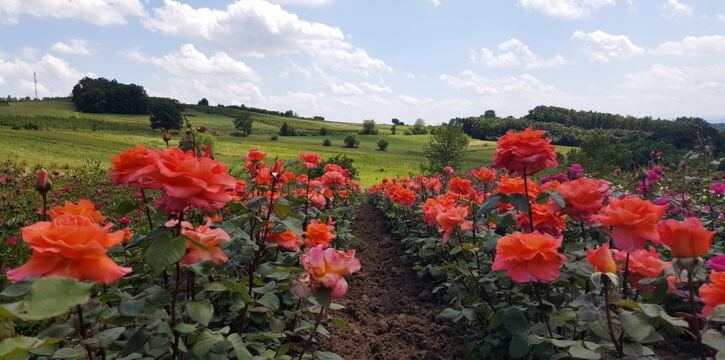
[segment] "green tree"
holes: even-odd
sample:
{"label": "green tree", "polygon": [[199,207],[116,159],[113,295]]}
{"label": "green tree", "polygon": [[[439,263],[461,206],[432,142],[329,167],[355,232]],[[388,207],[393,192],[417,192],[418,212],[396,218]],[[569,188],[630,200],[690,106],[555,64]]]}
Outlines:
{"label": "green tree", "polygon": [[324,139],[324,140],[322,144],[322,146],[331,146],[332,144],[331,140],[328,138]]}
{"label": "green tree", "polygon": [[329,132],[327,128],[323,126],[323,127],[320,128],[319,133],[321,136],[325,136],[328,135]]}
{"label": "green tree", "polygon": [[375,120],[364,120],[363,122],[362,129],[359,134],[366,135],[376,135],[378,132],[376,128],[376,125]]}
{"label": "green tree", "polygon": [[202,106],[209,106],[209,102],[206,98],[202,98],[197,104],[197,105]]}
{"label": "green tree", "polygon": [[296,132],[294,128],[286,122],[284,122],[280,128],[279,133],[280,136],[296,136]]}
{"label": "green tree", "polygon": [[460,168],[464,159],[469,142],[469,138],[463,131],[461,126],[451,124],[449,125],[443,125],[429,138],[429,142],[424,150],[424,153],[429,163],[422,166],[424,171],[431,174],[442,172],[444,167],[450,166],[456,169]]}
{"label": "green tree", "polygon": [[234,125],[235,129],[239,132],[241,136],[248,136],[252,133],[253,127],[253,120],[250,113],[244,113],[234,118]]}
{"label": "green tree", "polygon": [[483,116],[485,118],[495,118],[497,117],[495,111],[493,110],[486,110]]}
{"label": "green tree", "polygon": [[378,140],[377,145],[378,149],[381,151],[386,151],[389,145],[389,142],[387,138],[386,137],[382,137]]}
{"label": "green tree", "polygon": [[181,129],[183,119],[182,116],[182,107],[176,100],[159,98],[153,98],[150,104],[151,112],[150,121],[152,129],[158,129],[177,130]]}
{"label": "green tree", "polygon": [[357,148],[359,145],[359,140],[356,134],[352,133],[345,135],[344,142],[345,146],[343,147],[350,148]]}
{"label": "green tree", "polygon": [[396,135],[397,131],[397,124],[396,124],[391,127],[391,133],[392,135]]}
{"label": "green tree", "polygon": [[415,122],[412,128],[412,134],[418,135],[423,134],[427,134],[427,131],[425,125],[426,125],[424,120],[419,118]]}

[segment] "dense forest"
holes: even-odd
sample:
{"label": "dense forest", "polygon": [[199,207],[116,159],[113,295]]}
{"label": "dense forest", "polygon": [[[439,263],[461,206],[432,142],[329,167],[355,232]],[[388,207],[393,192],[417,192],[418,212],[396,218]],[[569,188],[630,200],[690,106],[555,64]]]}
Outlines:
{"label": "dense forest", "polygon": [[142,86],[134,84],[123,84],[116,81],[103,78],[94,79],[86,77],[82,79],[73,87],[71,99],[78,111],[89,113],[139,114],[147,114],[149,111],[149,97]]}

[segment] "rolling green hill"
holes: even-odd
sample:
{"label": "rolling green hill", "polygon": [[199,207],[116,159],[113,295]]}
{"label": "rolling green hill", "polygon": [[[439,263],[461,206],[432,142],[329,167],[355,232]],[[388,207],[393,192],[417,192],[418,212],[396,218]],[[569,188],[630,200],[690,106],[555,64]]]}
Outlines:
{"label": "rolling green hill", "polygon": [[[250,112],[254,121],[253,135],[246,137],[234,137],[233,117],[243,111],[226,108],[191,106],[184,113],[195,126],[206,126],[215,132],[215,150],[219,159],[227,163],[233,168],[241,168],[242,156],[250,147],[255,146],[270,154],[285,160],[295,159],[302,150],[316,152],[325,157],[341,153],[353,158],[360,173],[360,179],[363,185],[370,185],[385,177],[418,173],[420,164],[425,161],[422,151],[428,139],[427,135],[402,135],[402,127],[397,135],[390,135],[390,126],[380,125],[378,129],[389,137],[390,145],[386,152],[376,151],[377,135],[359,135],[360,147],[356,149],[342,148],[344,134],[361,131],[360,124],[290,118]],[[112,155],[136,144],[158,147],[164,146],[160,133],[150,130],[148,115],[87,114],[76,112],[69,101],[60,100],[13,102],[0,108],[0,140],[5,145],[0,160],[22,161],[30,165],[40,164],[49,168],[78,166],[90,161],[95,161],[107,166]],[[470,144],[466,167],[489,165],[495,146],[493,142],[474,140]],[[276,141],[270,140],[270,134],[276,134],[281,124],[286,121],[304,136],[281,137]],[[328,136],[319,136],[319,129],[324,126],[330,132]],[[329,138],[333,145],[329,147],[321,146],[324,138]],[[173,133],[174,141],[178,141],[179,135]],[[569,148],[561,148],[560,152],[566,152]]]}

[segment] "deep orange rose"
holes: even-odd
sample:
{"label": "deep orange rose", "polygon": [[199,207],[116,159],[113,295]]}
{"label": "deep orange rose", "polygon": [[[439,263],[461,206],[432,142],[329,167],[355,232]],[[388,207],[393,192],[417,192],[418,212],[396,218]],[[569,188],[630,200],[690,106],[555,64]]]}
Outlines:
{"label": "deep orange rose", "polygon": [[116,184],[121,184],[139,188],[154,189],[159,189],[160,186],[153,176],[158,172],[157,161],[160,151],[156,150],[150,150],[141,144],[124,151],[119,154],[115,155],[111,158],[112,167],[108,172],[112,180]]}
{"label": "deep orange rose", "polygon": [[332,232],[335,228],[323,223],[317,222],[317,220],[313,220],[309,225],[308,223],[306,230],[303,234],[305,238],[305,246],[308,248],[312,248],[320,245],[326,248],[331,246],[330,241],[336,238],[336,235]]}
{"label": "deep orange rose", "polygon": [[542,137],[546,131],[540,130],[534,130],[528,128],[521,132],[515,132],[510,130],[498,139],[496,152],[493,157],[492,167],[505,169],[510,173],[524,174],[531,175],[550,167],[554,167],[558,166],[554,146],[550,145],[551,139]]}
{"label": "deep orange rose", "polygon": [[610,184],[609,181],[593,179],[584,177],[561,184],[555,190],[561,194],[567,205],[563,211],[569,215],[573,220],[588,222],[594,214],[598,212],[603,205],[603,201],[610,193],[609,188]]}
{"label": "deep orange rose", "polygon": [[266,156],[267,155],[266,153],[262,153],[257,147],[251,147],[247,155],[243,157],[244,159],[245,160],[254,163],[262,161]]}
{"label": "deep orange rose", "polygon": [[707,317],[711,316],[717,306],[725,304],[725,272],[712,271],[710,274],[710,282],[702,285],[699,290],[700,299],[705,305],[702,310],[702,314]]}
{"label": "deep orange rose", "polygon": [[[219,246],[223,242],[229,242],[231,239],[227,232],[220,228],[215,229],[211,228],[211,219],[207,219],[206,224],[202,225],[195,229],[188,228],[182,230],[182,234],[188,238],[186,245],[187,249],[187,253],[180,259],[180,263],[186,265],[191,265],[199,262],[208,260],[216,265],[220,265],[228,261],[228,257]],[[204,245],[206,248],[202,247],[196,244]]]}
{"label": "deep orange rose", "polygon": [[480,182],[490,182],[496,180],[497,176],[496,170],[485,168],[486,167],[482,167],[478,169],[472,169],[470,173],[474,177]]}
{"label": "deep orange rose", "polygon": [[292,231],[292,230],[288,229],[283,232],[279,233],[271,232],[268,237],[267,241],[276,244],[281,247],[288,250],[300,251],[300,246],[304,241],[299,237]]}
{"label": "deep orange rose", "polygon": [[496,248],[496,254],[492,269],[498,271],[506,271],[507,275],[515,282],[524,283],[533,281],[552,282],[559,278],[561,264],[566,260],[566,256],[557,252],[562,242],[562,237],[556,238],[550,235],[535,231],[529,234],[515,233],[500,238]]}
{"label": "deep orange rose", "polygon": [[327,187],[331,189],[340,189],[345,186],[346,180],[345,175],[341,172],[336,170],[332,170],[324,173],[321,179],[322,184]]}
{"label": "deep orange rose", "polygon": [[588,250],[586,257],[587,261],[591,264],[596,272],[615,273],[617,272],[617,267],[612,255],[610,248],[608,243],[607,243],[594,250]]}
{"label": "deep orange rose", "polygon": [[[539,232],[548,234],[557,237],[566,229],[566,224],[563,216],[558,213],[558,207],[552,201],[547,204],[541,204],[535,203],[531,204],[531,211],[534,224],[533,230],[538,230]],[[529,214],[526,212],[521,212],[516,215],[516,226],[529,232],[532,231],[529,220]]]}
{"label": "deep orange rose", "polygon": [[[525,190],[523,179],[522,177],[509,177],[508,175],[504,175],[498,183],[494,193],[500,193],[508,195],[515,194],[524,194],[526,189]],[[537,196],[541,193],[540,187],[532,180],[527,178],[528,195],[531,199]]]}
{"label": "deep orange rose", "polygon": [[175,213],[190,207],[209,212],[217,210],[233,199],[229,193],[236,188],[236,180],[227,173],[227,165],[205,157],[196,157],[190,152],[184,152],[178,148],[170,148],[163,151],[158,158],[158,172],[155,176],[156,181],[160,184],[163,191],[161,198],[157,199],[154,205],[169,213]]}
{"label": "deep orange rose", "polygon": [[659,235],[656,228],[656,224],[665,213],[667,209],[666,205],[662,206],[658,206],[649,201],[636,197],[629,196],[621,200],[613,197],[609,197],[609,204],[600,210],[599,214],[592,216],[591,222],[605,226],[609,226],[614,227],[611,236],[614,241],[615,246],[619,249],[626,252],[632,252],[639,249],[643,249],[646,241],[659,242]]}
{"label": "deep orange rose", "polygon": [[100,223],[105,220],[104,216],[100,212],[96,210],[95,205],[87,199],[80,199],[77,204],[67,201],[66,201],[64,206],[56,206],[49,211],[48,214],[52,219],[63,215],[79,215],[84,216],[96,223]]}
{"label": "deep orange rose", "polygon": [[[661,260],[659,253],[654,248],[636,250],[630,254],[629,265],[629,273],[628,280],[633,287],[640,290],[650,290],[653,286],[652,284],[648,285],[643,285],[639,283],[643,279],[657,278],[666,268],[671,267],[671,263]],[[620,270],[624,270],[626,263],[626,257],[627,253],[623,251],[619,251],[615,249],[613,254]]]}
{"label": "deep orange rose", "polygon": [[411,206],[415,203],[416,197],[415,193],[408,189],[402,187],[398,187],[390,196],[392,201],[400,205],[405,206]]}
{"label": "deep orange rose", "polygon": [[449,184],[449,188],[451,192],[461,195],[466,195],[470,193],[473,189],[471,182],[471,180],[458,177],[455,177],[450,180]]}
{"label": "deep orange rose", "polygon": [[673,219],[665,220],[658,223],[657,228],[661,242],[670,248],[673,257],[678,258],[695,258],[705,255],[710,249],[713,239],[715,235],[715,231],[709,231],[703,227],[701,221],[692,217],[681,222]]}
{"label": "deep orange rose", "polygon": [[313,168],[319,165],[322,161],[321,156],[315,153],[313,153],[304,152],[300,154],[300,158],[302,162],[302,166],[308,170]]}
{"label": "deep orange rose", "polygon": [[13,282],[21,281],[29,277],[61,276],[84,280],[112,283],[131,271],[131,268],[119,267],[107,254],[108,249],[123,242],[127,232],[123,230],[109,232],[113,224],[100,225],[91,221],[88,217],[79,215],[60,215],[47,222],[41,222],[22,228],[22,238],[29,246],[32,251],[32,258],[25,264],[15,269],[8,271],[7,276]]}

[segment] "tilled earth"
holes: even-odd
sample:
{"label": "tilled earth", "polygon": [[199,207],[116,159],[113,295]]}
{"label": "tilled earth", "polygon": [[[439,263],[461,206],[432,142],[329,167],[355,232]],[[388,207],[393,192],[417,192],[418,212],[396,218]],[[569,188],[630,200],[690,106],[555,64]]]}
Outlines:
{"label": "tilled earth", "polygon": [[403,244],[388,233],[382,216],[373,205],[364,202],[360,207],[354,230],[358,236],[356,255],[362,263],[362,270],[349,277],[349,292],[339,302],[346,307],[332,315],[347,320],[348,327],[340,329],[328,325],[332,333],[330,338],[322,340],[321,349],[338,353],[345,359],[459,359],[465,357],[460,330],[453,324],[438,317],[444,306],[434,300],[411,268],[399,261],[404,252]]}

